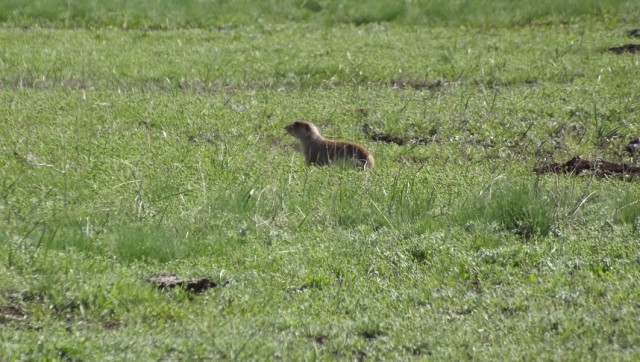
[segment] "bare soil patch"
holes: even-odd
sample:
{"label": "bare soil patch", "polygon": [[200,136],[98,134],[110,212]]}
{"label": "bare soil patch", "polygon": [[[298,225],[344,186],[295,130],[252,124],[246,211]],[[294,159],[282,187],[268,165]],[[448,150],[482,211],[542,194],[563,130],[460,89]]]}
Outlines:
{"label": "bare soil patch", "polygon": [[21,310],[20,308],[12,306],[0,306],[0,326],[12,320],[21,320],[26,317],[26,313]]}
{"label": "bare soil patch", "polygon": [[621,46],[608,48],[608,50],[616,54],[631,53],[640,53],[640,44],[626,44]]}
{"label": "bare soil patch", "polygon": [[393,79],[390,81],[390,85],[392,88],[399,89],[413,88],[415,90],[435,90],[441,87],[443,83],[439,80],[433,82],[413,80],[407,80]]}
{"label": "bare soil patch", "polygon": [[534,172],[538,174],[551,173],[557,173],[578,175],[583,172],[588,171],[594,172],[597,176],[610,178],[633,179],[640,176],[640,167],[623,163],[616,163],[598,159],[592,160],[583,159],[579,156],[575,156],[564,163],[550,163],[534,169]]}
{"label": "bare soil patch", "polygon": [[217,287],[219,285],[207,278],[197,278],[185,279],[175,274],[167,272],[161,272],[161,273],[147,277],[145,281],[155,285],[158,289],[163,290],[171,289],[177,287],[183,288],[185,290],[197,293],[203,292],[208,289]]}
{"label": "bare soil patch", "polygon": [[[393,143],[399,145],[409,144],[424,145],[429,143],[432,139],[426,137],[406,135],[393,135],[388,133],[384,133],[378,132],[372,129],[367,123],[362,126],[362,130],[368,138],[374,141],[384,142],[389,143]],[[431,136],[435,135],[438,130],[434,130],[432,135]]]}
{"label": "bare soil patch", "polygon": [[628,31],[627,34],[629,37],[640,38],[640,28],[636,28]]}

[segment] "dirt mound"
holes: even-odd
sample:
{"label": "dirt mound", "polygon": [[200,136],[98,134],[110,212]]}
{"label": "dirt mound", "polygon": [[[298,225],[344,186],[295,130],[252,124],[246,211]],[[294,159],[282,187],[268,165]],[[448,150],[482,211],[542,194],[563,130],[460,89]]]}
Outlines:
{"label": "dirt mound", "polygon": [[633,179],[640,176],[640,167],[631,165],[624,163],[615,163],[602,160],[596,160],[592,161],[576,156],[566,162],[562,163],[550,163],[534,169],[537,174],[550,173],[560,173],[577,175],[585,171],[594,171],[597,176],[610,178]]}
{"label": "dirt mound", "polygon": [[640,44],[626,44],[621,46],[608,48],[608,50],[614,53],[618,54],[622,54],[627,52],[630,53],[640,53]]}
{"label": "dirt mound", "polygon": [[199,293],[211,288],[215,288],[219,285],[207,278],[184,279],[181,277],[175,274],[167,272],[161,272],[161,273],[147,277],[145,281],[155,285],[158,289],[163,290],[180,287],[188,291]]}
{"label": "dirt mound", "polygon": [[627,34],[629,37],[640,38],[640,28],[636,28],[628,31]]}
{"label": "dirt mound", "polygon": [[[424,145],[430,142],[429,138],[417,136],[402,136],[394,135],[386,133],[381,133],[373,130],[367,123],[362,126],[363,133],[373,141],[377,141],[389,143],[393,143],[399,145],[409,144]],[[433,137],[437,132],[437,129],[435,129],[431,132]]]}
{"label": "dirt mound", "polygon": [[438,80],[434,82],[430,82],[418,80],[410,80],[394,79],[390,81],[390,86],[395,89],[401,89],[412,88],[415,90],[423,90],[425,89],[430,90],[435,90],[439,88],[443,85],[442,81]]}

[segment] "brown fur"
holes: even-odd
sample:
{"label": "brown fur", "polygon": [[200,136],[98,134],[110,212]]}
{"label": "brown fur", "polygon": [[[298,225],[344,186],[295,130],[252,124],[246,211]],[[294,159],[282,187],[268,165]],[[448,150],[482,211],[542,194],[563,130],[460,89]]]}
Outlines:
{"label": "brown fur", "polygon": [[363,147],[355,143],[325,139],[319,132],[317,128],[312,123],[304,121],[296,121],[285,127],[288,133],[296,138],[300,141],[307,164],[324,165],[328,165],[337,160],[345,160],[350,161],[359,167],[366,168],[373,168],[375,163],[373,157],[370,152]]}

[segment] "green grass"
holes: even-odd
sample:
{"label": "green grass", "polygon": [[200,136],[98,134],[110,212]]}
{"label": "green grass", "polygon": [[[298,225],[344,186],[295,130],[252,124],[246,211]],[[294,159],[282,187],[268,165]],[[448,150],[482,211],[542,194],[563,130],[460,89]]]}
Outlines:
{"label": "green grass", "polygon": [[[638,359],[639,189],[638,183],[581,176],[533,175],[533,168],[547,161],[565,161],[574,156],[632,162],[622,151],[630,138],[638,136],[639,59],[636,54],[612,55],[605,48],[635,41],[624,34],[639,21],[637,5],[630,2],[499,3],[499,12],[482,2],[401,2],[387,8],[378,3],[304,1],[278,6],[271,2],[21,2],[0,2],[4,25],[0,30],[0,291],[0,355],[3,360],[210,359],[274,360],[397,360],[545,360]],[[311,119],[326,136],[357,141],[372,150],[377,168],[368,173],[340,167],[307,167],[284,126],[295,119]],[[220,285],[197,296],[181,290],[159,291],[142,280],[164,270],[186,277],[208,277]],[[368,140],[361,129],[365,123],[377,131],[429,139],[426,145],[394,145]]]}
{"label": "green grass", "polygon": [[506,26],[536,23],[557,23],[574,22],[582,18],[604,18],[620,16],[637,16],[640,8],[636,2],[625,0],[590,1],[574,0],[560,2],[548,0],[532,2],[517,0],[482,1],[460,0],[453,1],[439,0],[428,0],[388,2],[379,0],[364,2],[353,0],[325,1],[312,0],[258,1],[245,0],[177,1],[140,0],[136,1],[117,0],[113,1],[99,0],[36,0],[25,2],[18,0],[3,0],[0,4],[0,21],[16,26],[49,26],[66,28],[110,26],[128,28],[172,29],[177,28],[227,27],[259,23],[288,22],[316,22],[327,25],[346,24],[358,25],[383,22],[394,22],[403,24],[436,25]]}
{"label": "green grass", "polygon": [[482,229],[488,226],[494,225],[507,231],[513,232],[527,239],[537,236],[547,236],[557,222],[554,217],[561,208],[553,203],[553,193],[541,189],[541,186],[533,183],[529,180],[524,181],[507,179],[478,192],[472,195],[470,199],[463,199],[456,214],[457,221],[460,226],[469,227],[480,225]]}

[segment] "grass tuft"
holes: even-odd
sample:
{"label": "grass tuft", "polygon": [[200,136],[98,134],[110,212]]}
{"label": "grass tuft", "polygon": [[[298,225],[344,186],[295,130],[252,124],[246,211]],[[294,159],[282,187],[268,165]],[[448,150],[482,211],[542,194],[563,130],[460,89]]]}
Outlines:
{"label": "grass tuft", "polygon": [[109,244],[108,248],[115,257],[124,262],[143,261],[149,261],[166,262],[183,258],[189,256],[190,249],[184,241],[158,227],[152,226],[123,226],[112,231],[106,239]]}
{"label": "grass tuft", "polygon": [[631,225],[632,228],[635,235],[640,231],[640,196],[635,192],[627,190],[622,195],[618,200],[618,204],[616,220],[622,224]]}
{"label": "grass tuft", "polygon": [[[555,205],[549,194],[543,190],[537,181],[521,180],[500,180],[489,188],[485,189],[459,205],[459,209],[455,211],[453,217],[457,224],[464,227],[474,226],[479,223],[483,225],[494,225],[528,239],[535,237],[547,236],[554,226]],[[492,243],[482,232],[478,240],[481,244],[485,242]]]}

